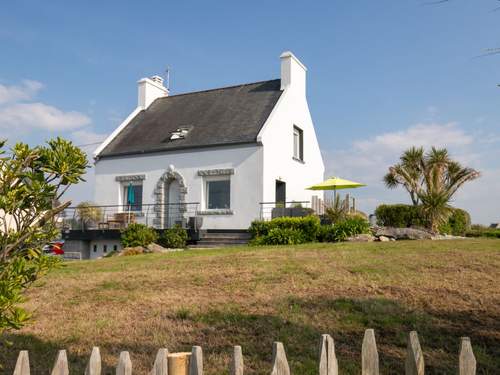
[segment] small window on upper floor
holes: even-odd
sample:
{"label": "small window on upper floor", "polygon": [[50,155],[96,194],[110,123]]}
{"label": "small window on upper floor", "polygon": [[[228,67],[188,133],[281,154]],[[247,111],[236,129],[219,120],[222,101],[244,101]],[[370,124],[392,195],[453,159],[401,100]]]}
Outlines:
{"label": "small window on upper floor", "polygon": [[303,130],[296,126],[294,126],[293,129],[293,158],[297,160],[303,161],[304,160],[303,149]]}

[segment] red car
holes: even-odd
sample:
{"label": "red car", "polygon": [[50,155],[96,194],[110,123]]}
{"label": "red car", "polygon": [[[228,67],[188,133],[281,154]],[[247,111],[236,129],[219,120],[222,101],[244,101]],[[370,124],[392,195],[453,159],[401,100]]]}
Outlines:
{"label": "red car", "polygon": [[56,241],[52,242],[49,244],[44,246],[43,250],[44,254],[49,255],[63,255],[64,253],[63,247],[64,245],[64,241],[60,240],[62,241]]}

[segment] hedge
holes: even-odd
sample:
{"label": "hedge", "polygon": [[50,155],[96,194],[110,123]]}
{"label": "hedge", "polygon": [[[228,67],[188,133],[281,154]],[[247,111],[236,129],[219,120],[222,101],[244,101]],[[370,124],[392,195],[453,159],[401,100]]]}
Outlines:
{"label": "hedge", "polygon": [[350,217],[335,224],[321,225],[319,219],[315,216],[308,216],[300,218],[293,218],[287,217],[274,219],[270,221],[254,221],[249,229],[252,236],[251,244],[256,245],[292,245],[317,241],[324,242],[336,242],[345,240],[349,237],[359,234],[370,232],[370,227],[368,221],[361,217]]}
{"label": "hedge", "polygon": [[[252,222],[249,231],[253,239],[260,237],[264,237],[271,233],[270,231],[277,228],[280,229],[290,229],[299,231],[303,238],[303,242],[312,242],[316,240],[320,227],[320,221],[318,217],[310,215],[305,217],[284,217],[278,218],[268,221],[263,221],[259,220]],[[290,235],[289,231],[286,235]],[[275,235],[278,232],[274,232]]]}
{"label": "hedge", "polygon": [[[397,204],[393,205],[379,205],[375,211],[377,219],[377,224],[383,226],[402,228],[411,227],[427,227],[427,222],[420,206],[407,205],[401,204]],[[471,222],[470,215],[462,209],[454,208],[450,217],[449,218],[447,223],[440,226],[438,230],[442,233],[450,234],[463,237],[470,228]]]}
{"label": "hedge", "polygon": [[377,224],[382,226],[402,228],[411,227],[426,227],[426,221],[420,207],[411,205],[399,204],[395,204],[393,205],[381,205],[376,208],[375,213],[377,220]]}

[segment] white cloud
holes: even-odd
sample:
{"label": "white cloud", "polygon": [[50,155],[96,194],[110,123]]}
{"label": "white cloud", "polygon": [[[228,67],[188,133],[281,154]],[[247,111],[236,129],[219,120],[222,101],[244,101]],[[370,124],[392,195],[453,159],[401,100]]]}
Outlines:
{"label": "white cloud", "polygon": [[51,131],[65,131],[79,128],[86,125],[90,124],[91,120],[88,116],[80,112],[74,111],[65,111],[53,106],[43,103],[34,101],[35,96],[44,87],[43,84],[37,81],[24,80],[21,85],[16,85],[10,86],[0,85],[0,129],[26,132],[35,129],[39,129]]}
{"label": "white cloud", "polygon": [[397,162],[399,157],[404,150],[412,146],[421,146],[428,149],[432,146],[439,147],[446,147],[454,158],[467,165],[479,169],[484,176],[477,181],[465,186],[455,198],[454,205],[469,210],[475,222],[487,223],[500,220],[500,200],[489,198],[492,190],[483,186],[496,187],[500,186],[500,173],[496,170],[487,167],[488,161],[495,157],[496,147],[485,148],[480,138],[464,130],[456,123],[421,123],[402,130],[381,134],[367,139],[355,140],[347,148],[325,153],[328,175],[336,175],[368,184],[368,187],[350,191],[351,195],[358,197],[359,208],[371,214],[379,203],[409,203],[408,195],[401,189],[389,190],[385,188],[382,179],[389,166]]}
{"label": "white cloud", "polygon": [[30,80],[23,80],[21,85],[16,85],[8,86],[0,84],[0,104],[23,101],[32,99],[44,86],[41,82]]}
{"label": "white cloud", "polygon": [[473,137],[465,133],[462,129],[458,128],[456,123],[438,124],[432,123],[430,124],[418,124],[401,131],[387,133],[379,135],[372,139],[362,141],[358,141],[354,143],[355,148],[365,152],[370,151],[384,150],[389,151],[394,151],[406,149],[412,146],[418,146],[429,147],[434,146],[439,147],[462,146],[472,143]]}
{"label": "white cloud", "polygon": [[55,107],[42,103],[37,102],[35,103],[15,103],[0,109],[0,127],[5,128],[16,128],[25,129],[29,128],[42,129],[52,131],[63,131],[78,128],[90,124],[91,121],[89,117],[82,113],[74,111],[63,111]]}

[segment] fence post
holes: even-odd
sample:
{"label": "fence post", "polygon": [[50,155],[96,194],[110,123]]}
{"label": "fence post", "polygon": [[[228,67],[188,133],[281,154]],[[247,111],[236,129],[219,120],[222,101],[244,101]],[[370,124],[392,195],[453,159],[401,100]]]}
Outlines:
{"label": "fence post", "polygon": [[85,375],[101,375],[101,360],[100,351],[98,347],[93,347],[90,357],[90,358],[85,371]]}
{"label": "fence post", "polygon": [[362,346],[362,375],[379,375],[379,358],[373,329],[367,329],[365,332],[363,341]]}
{"label": "fence post", "polygon": [[54,366],[52,370],[51,375],[68,375],[69,373],[67,357],[66,352],[65,350],[60,350],[58,353]]}
{"label": "fence post", "polygon": [[203,359],[202,348],[199,346],[193,346],[190,361],[190,369],[189,374],[192,375],[203,375]]}
{"label": "fence post", "polygon": [[411,331],[408,337],[407,348],[407,354],[405,364],[405,375],[424,375],[425,369],[424,359],[422,350],[419,342],[418,335],[416,331]]}
{"label": "fence post", "polygon": [[116,370],[116,375],[131,375],[132,373],[132,365],[128,351],[124,351],[120,353],[119,361]]}
{"label": "fence post", "polygon": [[290,375],[290,370],[283,345],[281,342],[273,342],[273,367],[271,375]]}
{"label": "fence post", "polygon": [[24,350],[20,351],[17,360],[13,375],[30,375],[30,373],[29,356],[28,351]]}
{"label": "fence post", "polygon": [[158,350],[154,363],[153,368],[150,374],[151,375],[168,375],[168,351],[166,348],[162,348]]}
{"label": "fence post", "polygon": [[320,339],[319,356],[319,375],[338,375],[338,364],[335,352],[334,342],[332,337],[327,334],[323,334]]}
{"label": "fence post", "polygon": [[241,346],[234,346],[233,350],[233,354],[230,365],[230,375],[243,375],[244,371],[244,367],[243,360],[242,350]]}
{"label": "fence post", "polygon": [[471,344],[470,338],[466,337],[461,337],[461,347],[459,357],[459,375],[476,375],[476,361]]}

